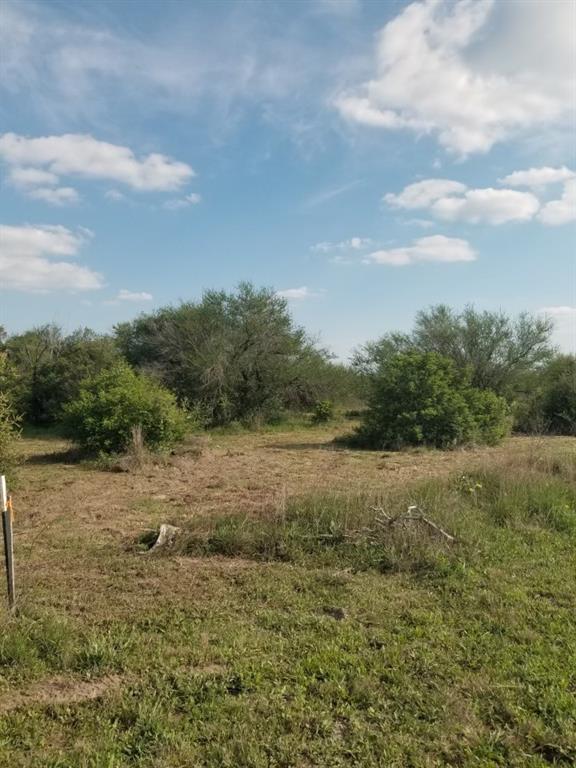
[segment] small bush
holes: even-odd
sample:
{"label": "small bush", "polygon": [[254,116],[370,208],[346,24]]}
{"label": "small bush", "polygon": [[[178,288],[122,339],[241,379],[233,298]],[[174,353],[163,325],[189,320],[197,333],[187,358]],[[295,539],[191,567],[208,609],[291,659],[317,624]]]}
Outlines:
{"label": "small bush", "polygon": [[16,417],[10,401],[8,397],[5,393],[0,392],[0,474],[9,476],[15,465],[17,460],[17,445],[19,437],[18,421]]}
{"label": "small bush", "polygon": [[328,400],[317,401],[315,405],[312,420],[314,424],[326,423],[334,418],[334,406],[332,402]]}
{"label": "small bush", "polygon": [[511,422],[508,405],[504,399],[489,390],[481,390],[469,387],[465,394],[465,398],[474,420],[475,424],[472,438],[473,442],[494,445],[501,441],[510,431]]}
{"label": "small bush", "polygon": [[378,449],[399,449],[405,446],[427,445],[444,449],[470,443],[495,443],[507,433],[509,427],[506,402],[494,393],[472,388],[466,375],[449,359],[434,353],[409,352],[396,355],[387,359],[374,377],[368,407],[354,440],[358,445]]}
{"label": "small bush", "polygon": [[68,435],[88,451],[109,454],[125,452],[132,443],[135,428],[141,430],[141,439],[146,448],[155,451],[169,448],[184,436],[186,425],[185,415],[178,407],[174,396],[154,380],[137,374],[126,363],[119,363],[110,369],[106,370],[87,380],[82,386],[78,398],[66,407],[65,418]]}

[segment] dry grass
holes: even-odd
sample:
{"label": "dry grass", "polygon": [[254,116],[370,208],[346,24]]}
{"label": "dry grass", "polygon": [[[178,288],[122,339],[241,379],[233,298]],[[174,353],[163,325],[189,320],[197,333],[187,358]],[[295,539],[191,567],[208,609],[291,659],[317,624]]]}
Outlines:
{"label": "dry grass", "polygon": [[[445,453],[427,451],[396,454],[334,449],[331,428],[297,431],[213,436],[160,463],[147,462],[118,475],[78,462],[65,441],[36,435],[23,441],[27,458],[15,487],[16,553],[20,616],[0,618],[0,699],[6,711],[0,719],[0,761],[17,768],[226,767],[230,768],[309,767],[429,768],[450,765],[532,767],[572,765],[576,754],[572,727],[576,714],[572,658],[576,658],[574,538],[562,524],[563,495],[574,491],[575,440],[515,438],[496,448]],[[399,509],[414,499],[459,540],[454,550],[430,538],[386,543],[387,568],[356,546],[335,549],[302,546],[313,520],[319,533],[353,532],[374,522],[374,504]],[[140,555],[133,542],[166,521],[207,536],[223,521],[231,527],[228,555],[189,545],[188,554]],[[283,533],[283,522],[305,521],[277,546],[263,558],[254,544],[262,530]],[[414,568],[416,543],[424,541],[420,568]],[[553,491],[524,492],[536,480]],[[64,691],[61,699],[43,696],[53,686]]]}

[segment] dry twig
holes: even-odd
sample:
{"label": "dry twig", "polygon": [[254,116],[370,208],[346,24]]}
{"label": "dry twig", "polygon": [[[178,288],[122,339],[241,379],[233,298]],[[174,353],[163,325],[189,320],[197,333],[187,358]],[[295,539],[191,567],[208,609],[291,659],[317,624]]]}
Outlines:
{"label": "dry twig", "polygon": [[376,513],[375,523],[381,528],[390,527],[399,524],[403,525],[409,522],[419,522],[424,524],[439,534],[451,543],[455,541],[455,537],[448,533],[435,523],[424,515],[417,505],[411,505],[406,512],[393,516],[389,515],[382,507],[374,507],[370,508]]}

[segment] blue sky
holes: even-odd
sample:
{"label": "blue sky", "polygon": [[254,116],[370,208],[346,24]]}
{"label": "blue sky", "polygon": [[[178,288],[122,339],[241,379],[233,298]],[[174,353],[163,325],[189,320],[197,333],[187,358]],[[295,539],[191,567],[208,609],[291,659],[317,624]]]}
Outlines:
{"label": "blue sky", "polygon": [[576,192],[574,52],[575,5],[569,0],[506,0],[403,1],[319,0],[280,2],[67,1],[34,3],[5,1],[0,7],[0,322],[11,332],[46,322],[108,330],[117,322],[177,300],[199,298],[206,288],[231,288],[243,279],[273,287],[288,297],[295,318],[343,359],[355,346],[388,330],[410,328],[416,310],[437,302],[510,311],[546,311],[557,321],[556,341],[566,350],[576,350]]}

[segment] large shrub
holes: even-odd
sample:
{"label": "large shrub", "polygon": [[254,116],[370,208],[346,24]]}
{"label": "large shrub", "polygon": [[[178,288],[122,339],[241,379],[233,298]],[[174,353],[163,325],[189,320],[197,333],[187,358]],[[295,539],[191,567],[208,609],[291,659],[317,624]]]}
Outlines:
{"label": "large shrub", "polygon": [[51,424],[61,420],[63,407],[77,397],[82,381],[113,365],[121,357],[112,338],[99,335],[88,329],[80,329],[66,336],[57,325],[45,325],[8,338],[5,345],[10,367],[10,375],[7,387],[18,411],[27,422],[35,424]]}
{"label": "large shrub", "polygon": [[10,402],[6,394],[0,391],[0,475],[10,475],[11,472],[16,462],[17,454],[17,441],[19,437],[18,426],[17,420]]}
{"label": "large shrub", "polygon": [[554,359],[534,373],[526,380],[524,390],[515,401],[515,427],[519,432],[536,433],[545,433],[576,436],[576,355],[558,355]]}
{"label": "large shrub", "polygon": [[410,445],[428,445],[440,448],[449,448],[468,443],[495,443],[505,435],[508,428],[507,405],[502,398],[489,391],[482,391],[471,387],[466,373],[458,369],[452,360],[435,353],[406,352],[387,357],[372,378],[372,389],[363,423],[357,433],[357,443],[377,449],[391,448],[395,449]]}
{"label": "large shrub", "polygon": [[18,420],[14,410],[13,405],[6,391],[5,383],[9,375],[8,365],[6,355],[0,351],[0,475],[10,475],[11,471],[16,463],[17,453],[17,442],[19,437]]}
{"label": "large shrub", "polygon": [[550,340],[554,325],[550,318],[523,313],[514,319],[501,312],[479,311],[469,305],[460,313],[444,305],[438,305],[418,312],[412,333],[389,333],[376,342],[370,342],[356,351],[353,367],[370,378],[389,357],[405,352],[435,353],[451,359],[459,370],[468,372],[472,386],[485,390],[491,390],[508,398],[513,398],[526,375],[535,370],[553,357],[553,348]]}
{"label": "large shrub", "polygon": [[576,436],[576,356],[572,355],[559,356],[548,368],[545,388],[542,400],[542,410],[544,419],[548,425],[548,430],[553,433]]}
{"label": "large shrub", "polygon": [[87,450],[109,454],[123,452],[128,448],[135,428],[140,428],[145,445],[152,450],[160,450],[169,447],[183,437],[185,429],[185,416],[178,407],[174,395],[152,379],[135,373],[126,363],[121,362],[85,381],[76,399],[65,408],[65,420],[69,435]]}

